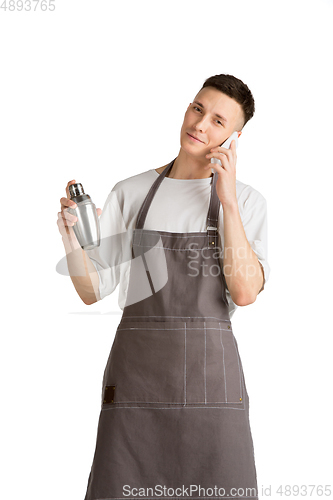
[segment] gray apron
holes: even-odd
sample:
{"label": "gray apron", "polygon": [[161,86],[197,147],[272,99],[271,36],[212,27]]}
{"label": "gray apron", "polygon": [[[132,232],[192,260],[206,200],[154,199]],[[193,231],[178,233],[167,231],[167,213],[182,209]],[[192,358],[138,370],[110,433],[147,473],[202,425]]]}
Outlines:
{"label": "gray apron", "polygon": [[212,176],[210,200],[206,232],[176,233],[143,229],[148,209],[159,186],[174,164],[174,159],[153,183],[139,211],[132,241],[132,255],[127,299],[104,372],[102,388],[102,402],[98,425],[95,453],[89,477],[85,500],[98,500],[132,498],[246,498],[257,499],[257,482],[252,438],[249,420],[249,401],[236,339],[233,334],[226,295],[226,284],[219,261],[218,234],[217,230],[220,201],[216,192],[217,172]]}

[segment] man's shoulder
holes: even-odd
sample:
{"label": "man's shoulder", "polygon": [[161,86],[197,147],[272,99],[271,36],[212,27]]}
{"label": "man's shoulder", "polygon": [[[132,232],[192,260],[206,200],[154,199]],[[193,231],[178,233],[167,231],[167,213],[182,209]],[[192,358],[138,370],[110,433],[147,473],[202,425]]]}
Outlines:
{"label": "man's shoulder", "polygon": [[124,179],[116,183],[113,188],[114,191],[126,191],[130,190],[130,192],[133,188],[140,189],[140,187],[146,187],[153,182],[156,177],[154,174],[154,169],[148,170]]}
{"label": "man's shoulder", "polygon": [[105,206],[116,204],[123,211],[128,209],[130,211],[136,208],[144,199],[153,183],[156,180],[157,172],[155,176],[155,170],[151,169],[126,178],[116,183],[110,192],[105,203]]}
{"label": "man's shoulder", "polygon": [[236,191],[238,202],[243,205],[250,203],[251,204],[262,203],[266,204],[266,200],[262,193],[260,192],[252,186],[241,181],[236,178]]}

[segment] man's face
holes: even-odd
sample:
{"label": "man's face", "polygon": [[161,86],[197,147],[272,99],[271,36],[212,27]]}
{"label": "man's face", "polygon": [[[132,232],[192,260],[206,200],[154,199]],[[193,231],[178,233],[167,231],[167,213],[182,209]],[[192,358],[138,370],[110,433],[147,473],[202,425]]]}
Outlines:
{"label": "man's face", "polygon": [[[214,88],[210,87],[206,87],[197,94],[193,102],[189,105],[185,114],[180,136],[181,146],[187,153],[196,157],[205,157],[212,147],[220,146],[234,131],[240,131],[243,124],[243,114],[241,106],[233,99]],[[190,135],[195,137],[202,142],[197,141],[191,138]]]}

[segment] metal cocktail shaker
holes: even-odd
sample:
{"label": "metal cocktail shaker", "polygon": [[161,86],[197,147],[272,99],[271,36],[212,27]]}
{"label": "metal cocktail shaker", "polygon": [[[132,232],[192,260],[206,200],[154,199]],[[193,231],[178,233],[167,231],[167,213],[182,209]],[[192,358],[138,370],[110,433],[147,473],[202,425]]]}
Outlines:
{"label": "metal cocktail shaker", "polygon": [[95,205],[92,201],[89,195],[84,193],[83,187],[81,183],[70,184],[69,187],[70,199],[76,203],[77,207],[75,209],[67,208],[68,212],[76,216],[78,219],[74,224],[73,229],[76,237],[83,250],[90,250],[100,245],[100,228],[99,221]]}

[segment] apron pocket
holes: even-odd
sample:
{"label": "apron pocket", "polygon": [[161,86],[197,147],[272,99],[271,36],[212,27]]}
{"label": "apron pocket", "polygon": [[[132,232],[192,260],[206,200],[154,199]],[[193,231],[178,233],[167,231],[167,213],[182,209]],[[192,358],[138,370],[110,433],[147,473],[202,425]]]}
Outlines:
{"label": "apron pocket", "polygon": [[242,390],[241,365],[235,339],[233,335],[231,327],[214,322],[205,322],[205,325],[197,322],[187,326],[186,333],[186,376],[185,399],[187,404],[197,403],[204,404],[217,403],[227,407],[237,404],[242,406],[243,399]]}
{"label": "apron pocket", "polygon": [[199,404],[204,405],[214,403],[229,407],[243,404],[242,368],[236,341],[230,325],[216,322],[182,321],[141,321],[122,322],[118,327],[104,374],[103,383],[103,404],[107,406],[119,403],[131,403],[191,405]]}
{"label": "apron pocket", "polygon": [[241,370],[241,363],[237,347],[236,340],[231,329],[221,329],[206,329],[206,402],[242,404],[243,400],[243,392]]}
{"label": "apron pocket", "polygon": [[138,402],[149,403],[184,403],[184,375],[185,361],[184,324],[168,329],[162,328],[164,323],[152,321],[146,326],[139,322],[131,322],[131,326],[119,326],[115,338],[105,372],[104,381],[106,386],[117,385],[114,394],[114,403],[134,403]]}

